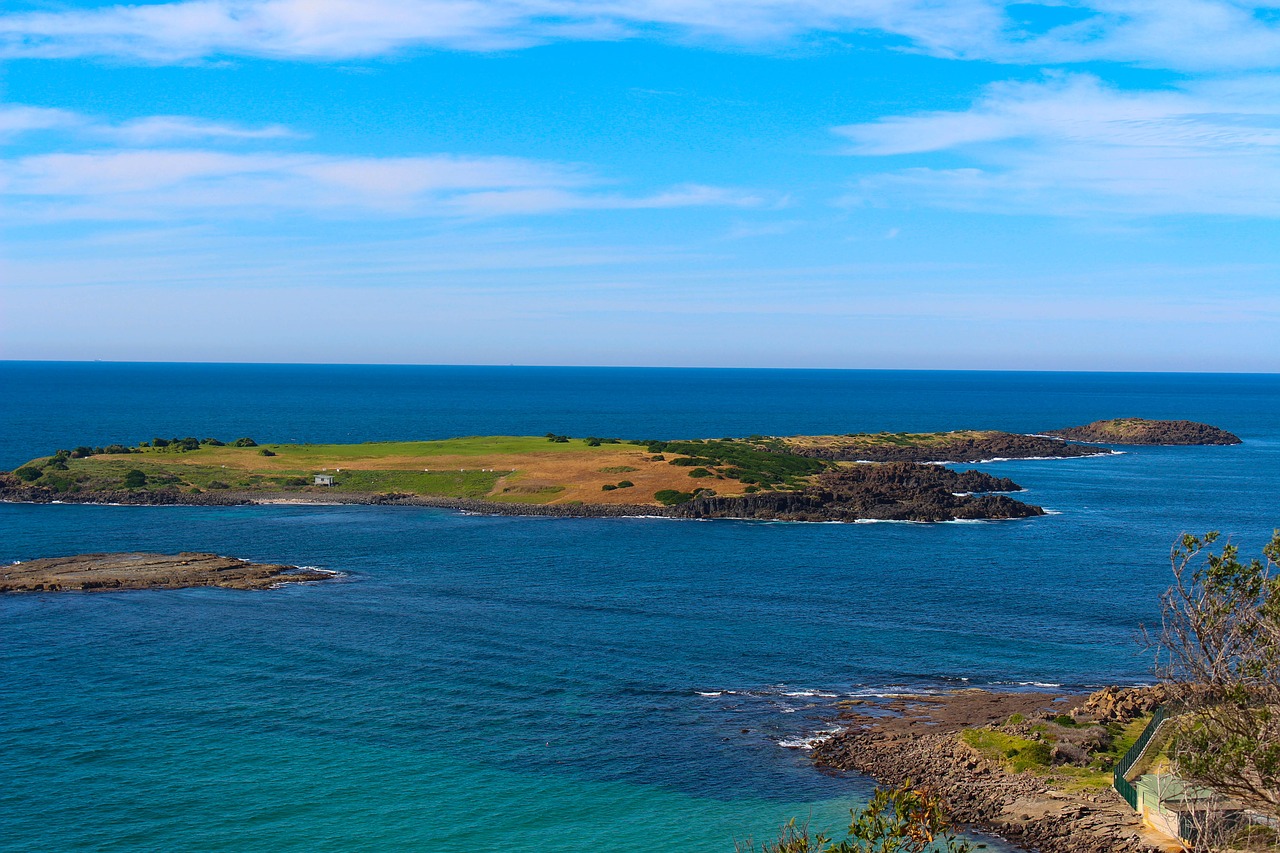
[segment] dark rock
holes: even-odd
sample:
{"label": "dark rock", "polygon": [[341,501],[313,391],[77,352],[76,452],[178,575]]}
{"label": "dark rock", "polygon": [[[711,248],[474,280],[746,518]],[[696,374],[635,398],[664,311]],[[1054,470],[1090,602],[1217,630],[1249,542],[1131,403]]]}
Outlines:
{"label": "dark rock", "polygon": [[1149,420],[1138,417],[1095,421],[1087,425],[1051,430],[1048,434],[1074,441],[1129,445],[1239,445],[1242,441],[1232,433],[1207,424],[1184,420]]}

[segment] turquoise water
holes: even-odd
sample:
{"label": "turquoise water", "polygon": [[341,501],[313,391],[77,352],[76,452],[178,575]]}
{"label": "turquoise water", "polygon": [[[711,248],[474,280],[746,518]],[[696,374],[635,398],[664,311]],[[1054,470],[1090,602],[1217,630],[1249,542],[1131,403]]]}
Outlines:
{"label": "turquoise water", "polygon": [[866,779],[819,774],[794,744],[830,727],[837,699],[892,690],[1041,682],[1077,687],[1145,679],[1149,662],[1135,638],[1167,582],[1167,548],[1180,531],[1220,528],[1254,551],[1280,521],[1280,377],[1142,375],[1,364],[0,467],[10,467],[56,447],[192,433],[276,440],[401,439],[492,432],[564,432],[668,437],[985,426],[1028,431],[1123,414],[1203,419],[1239,433],[1247,442],[1235,448],[1138,448],[1114,458],[992,463],[980,467],[1027,485],[1026,497],[1056,514],[1004,523],[835,525],[481,517],[421,508],[331,507],[170,508],[0,505],[0,561],[96,550],[202,550],[344,570],[345,582],[256,593],[212,590],[0,597],[0,849],[475,850],[732,849],[733,838],[764,837],[791,815],[832,827],[870,789]]}

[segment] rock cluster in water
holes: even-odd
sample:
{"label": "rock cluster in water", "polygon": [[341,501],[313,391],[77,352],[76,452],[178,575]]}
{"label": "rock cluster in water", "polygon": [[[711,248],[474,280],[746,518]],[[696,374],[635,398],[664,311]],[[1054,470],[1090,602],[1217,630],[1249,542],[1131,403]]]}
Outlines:
{"label": "rock cluster in water", "polygon": [[1123,418],[1097,421],[1085,425],[1052,430],[1048,434],[1072,441],[1135,445],[1235,445],[1241,443],[1241,439],[1228,431],[1207,424],[1185,420],[1150,420],[1138,418]]}
{"label": "rock cluster in water", "polygon": [[92,554],[38,559],[0,567],[0,592],[94,591],[136,589],[174,589],[190,587],[216,587],[240,589],[267,589],[281,584],[325,580],[333,577],[334,573],[277,564],[259,564],[208,553],[185,552],[175,555],[144,553]]}

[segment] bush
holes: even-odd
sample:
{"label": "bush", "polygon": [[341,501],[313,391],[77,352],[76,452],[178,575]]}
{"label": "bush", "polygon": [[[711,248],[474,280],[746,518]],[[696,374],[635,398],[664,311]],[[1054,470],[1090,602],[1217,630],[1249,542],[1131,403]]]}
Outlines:
{"label": "bush", "polygon": [[94,455],[94,448],[86,446],[79,446],[70,451],[70,458],[84,458]]}
{"label": "bush", "polygon": [[654,497],[660,503],[666,506],[673,506],[685,503],[693,499],[694,495],[688,492],[683,492],[671,489],[665,489],[655,493]]}
{"label": "bush", "polygon": [[136,452],[134,448],[118,444],[113,444],[105,447],[102,451],[106,454],[127,454]]}
{"label": "bush", "polygon": [[612,491],[618,488],[616,485],[610,484],[606,484],[601,487],[601,491]]}
{"label": "bush", "polygon": [[214,480],[209,483],[208,486],[209,489],[228,489],[229,485],[222,481]]}
{"label": "bush", "polygon": [[262,448],[259,452],[261,456],[268,457],[273,457],[277,455],[276,453],[266,448]]}
{"label": "bush", "polygon": [[14,471],[14,474],[21,480],[25,482],[32,482],[40,478],[42,472],[38,469],[30,466],[23,466]]}
{"label": "bush", "polygon": [[634,486],[633,482],[628,480],[624,480],[617,483],[617,488],[621,489],[624,488],[630,488]]}
{"label": "bush", "polygon": [[244,437],[238,439],[233,442],[233,446],[242,448],[247,447],[253,447],[257,446],[257,442],[253,439],[248,437]]}
{"label": "bush", "polygon": [[1025,716],[1020,713],[1015,713],[1010,716],[1006,722],[1007,725],[1016,725],[1025,722]]}
{"label": "bush", "polygon": [[158,448],[164,448],[169,445],[169,441],[166,439],[158,437],[153,438],[151,443],[153,447]]}
{"label": "bush", "polygon": [[201,443],[208,446],[225,446],[224,442],[221,441],[215,438],[204,438]]}
{"label": "bush", "polygon": [[145,486],[147,482],[146,475],[141,470],[135,469],[131,469],[125,475],[123,480],[125,488],[139,488]]}
{"label": "bush", "polygon": [[698,467],[689,472],[689,476],[695,478],[704,478],[713,476],[713,473],[709,470],[703,467]]}
{"label": "bush", "polygon": [[1077,726],[1075,719],[1071,716],[1067,714],[1061,714],[1054,718],[1053,722],[1060,726],[1068,728],[1073,728]]}

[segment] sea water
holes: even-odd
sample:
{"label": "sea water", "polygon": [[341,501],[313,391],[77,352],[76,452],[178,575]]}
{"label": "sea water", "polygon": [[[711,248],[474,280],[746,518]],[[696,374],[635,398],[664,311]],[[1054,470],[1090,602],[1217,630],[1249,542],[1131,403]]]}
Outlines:
{"label": "sea water", "polygon": [[1168,549],[1180,532],[1220,529],[1253,554],[1280,523],[1280,376],[518,368],[253,366],[0,363],[0,468],[65,447],[191,434],[270,441],[354,441],[500,433],[672,438],[980,427],[1032,431],[1127,415],[1203,420],[1240,434],[1241,447],[1131,448],[1114,457],[972,465],[1015,480],[1052,515],[1007,523],[833,524],[489,517],[407,507],[130,507],[0,504],[0,562],[102,550],[199,550],[342,571],[341,581],[255,593],[215,589],[0,597],[0,849],[295,850],[732,850],[735,838],[769,839],[789,817],[836,830],[872,787],[866,778],[815,771],[803,746],[835,726],[839,700],[905,691],[1049,684],[1075,689],[1148,680],[1151,658],[1139,641],[1169,580]]}

